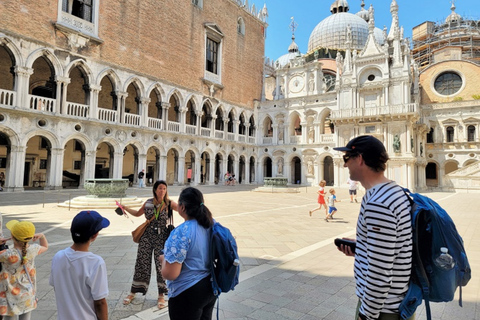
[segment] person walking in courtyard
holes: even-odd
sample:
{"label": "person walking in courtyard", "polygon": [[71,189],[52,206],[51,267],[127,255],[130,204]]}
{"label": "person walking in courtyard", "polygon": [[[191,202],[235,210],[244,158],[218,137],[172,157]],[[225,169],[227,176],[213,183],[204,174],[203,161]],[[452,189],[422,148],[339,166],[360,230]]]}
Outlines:
{"label": "person walking in courtyard", "polygon": [[130,292],[123,301],[124,305],[130,304],[135,297],[136,293],[146,294],[150,283],[151,274],[152,254],[154,259],[156,274],[158,294],[157,307],[161,309],[167,306],[164,296],[167,292],[166,284],[161,272],[161,265],[159,258],[164,246],[167,236],[166,230],[167,222],[173,210],[177,211],[177,203],[170,200],[167,190],[167,183],[162,180],[154,182],[153,189],[153,198],[148,199],[138,211],[125,206],[123,207],[125,211],[137,217],[144,215],[147,220],[153,219],[142,236],[139,241],[133,281]]}
{"label": "person walking in courtyard", "polygon": [[212,214],[205,204],[203,194],[196,188],[188,187],[180,193],[178,201],[178,213],[186,221],[173,230],[165,245],[165,253],[160,257],[162,264],[162,275],[166,279],[169,292],[169,315],[171,320],[211,320],[216,299],[212,289],[210,266],[211,259],[209,250],[210,238],[210,229],[213,224]]}
{"label": "person walking in courtyard", "polygon": [[326,196],[325,190],[326,182],[325,180],[321,180],[319,184],[319,188],[317,192],[318,194],[318,196],[317,201],[319,205],[318,207],[314,209],[309,211],[309,215],[312,216],[312,213],[316,211],[321,209],[323,207],[325,210],[325,217],[329,216],[328,215],[328,210],[327,205],[325,201],[325,194]]}
{"label": "person walking in courtyard", "polygon": [[[36,234],[34,224],[28,221],[11,220],[5,226],[10,230],[13,242],[13,248],[6,249],[0,253],[0,262],[2,265],[2,270],[0,276],[0,313],[5,320],[30,320],[32,311],[37,308],[36,291],[36,273],[35,260],[36,256],[46,252],[48,248],[48,242],[44,234],[40,233]],[[39,244],[29,244],[30,240],[34,242],[39,241]]]}
{"label": "person walking in courtyard", "polygon": [[335,205],[335,202],[339,202],[341,201],[337,199],[334,188],[329,189],[329,191],[330,195],[328,197],[328,203],[329,209],[328,214],[324,220],[328,222],[329,219],[333,219],[333,215],[337,212],[337,209]]}
{"label": "person walking in courtyard", "polygon": [[353,179],[348,179],[347,183],[349,184],[349,191],[350,199],[350,203],[353,203],[353,201],[358,202],[357,199],[358,182],[359,181],[351,180]]}
{"label": "person walking in courtyard", "polygon": [[144,177],[145,179],[145,170],[143,169],[139,172],[138,176],[139,184],[139,188],[144,188],[145,186]]}
{"label": "person walking in courtyard", "polygon": [[344,167],[348,168],[350,179],[359,181],[366,190],[360,209],[357,224],[355,253],[347,246],[341,244],[338,249],[346,255],[355,257],[354,270],[356,285],[356,294],[359,299],[355,320],[374,319],[400,319],[399,307],[404,298],[409,286],[412,262],[412,233],[410,209],[410,202],[406,194],[400,186],[388,179],[385,175],[386,164],[389,158],[383,143],[372,136],[358,136],[350,141],[345,147],[338,147],[333,150],[343,151]]}
{"label": "person walking in courtyard", "polygon": [[89,251],[90,246],[97,238],[100,231],[109,226],[110,222],[95,211],[81,211],[73,218],[70,229],[73,243],[69,248],[58,251],[53,258],[49,283],[54,287],[57,309],[57,319],[62,320],[108,320],[108,306],[105,298],[109,295],[106,265],[101,257]]}

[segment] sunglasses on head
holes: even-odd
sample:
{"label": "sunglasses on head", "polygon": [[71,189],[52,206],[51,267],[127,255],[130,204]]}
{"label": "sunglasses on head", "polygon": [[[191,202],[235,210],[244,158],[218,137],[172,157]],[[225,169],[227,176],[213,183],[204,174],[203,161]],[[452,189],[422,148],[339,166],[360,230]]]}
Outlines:
{"label": "sunglasses on head", "polygon": [[347,154],[343,155],[344,164],[345,162],[346,164],[349,160],[349,159],[357,157],[361,154],[357,153],[354,153],[352,154]]}

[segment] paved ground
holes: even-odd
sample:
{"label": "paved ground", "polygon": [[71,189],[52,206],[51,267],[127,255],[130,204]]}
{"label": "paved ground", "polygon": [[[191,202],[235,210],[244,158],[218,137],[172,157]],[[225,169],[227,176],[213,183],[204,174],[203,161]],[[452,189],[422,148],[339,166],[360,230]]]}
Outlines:
{"label": "paved ground", "polygon": [[[353,259],[342,255],[333,244],[333,238],[353,235],[359,207],[358,203],[350,203],[347,189],[337,189],[337,197],[343,201],[336,206],[339,210],[334,221],[328,223],[323,220],[324,215],[317,211],[310,217],[307,212],[316,206],[316,188],[300,188],[298,193],[264,193],[252,192],[253,186],[207,186],[199,187],[205,194],[205,203],[211,210],[218,221],[231,229],[237,240],[241,261],[241,282],[233,292],[222,295],[220,301],[220,319],[303,319],[353,319],[357,299],[354,293],[353,268]],[[0,210],[3,214],[4,223],[12,219],[28,219],[35,223],[39,232],[44,232],[50,243],[50,250],[36,259],[37,264],[39,304],[31,317],[35,320],[56,320],[56,310],[54,293],[48,282],[52,257],[58,250],[71,245],[69,230],[71,220],[78,211],[58,207],[57,204],[76,196],[83,195],[85,191],[73,190],[56,191],[28,191],[21,193],[0,193]],[[159,311],[156,307],[155,277],[151,282],[151,289],[145,297],[138,297],[128,306],[123,306],[122,301],[128,292],[131,284],[137,247],[131,239],[130,231],[142,222],[142,218],[133,218],[134,223],[124,217],[117,216],[113,210],[98,210],[111,220],[111,226],[103,231],[92,247],[92,251],[102,256],[106,261],[109,277],[110,294],[108,298],[110,319],[147,320],[152,319],[168,319],[167,309]],[[480,268],[480,203],[478,193],[428,193],[450,213],[463,237],[474,276],[463,292],[464,307],[460,308],[457,302],[432,304],[433,319],[480,319],[480,287],[477,272]],[[131,188],[127,193],[143,198],[151,196],[151,188],[139,189]],[[175,201],[182,187],[169,187],[169,193]],[[424,311],[422,306],[417,313],[417,319],[425,319]],[[176,225],[182,221],[178,214],[175,218]]]}

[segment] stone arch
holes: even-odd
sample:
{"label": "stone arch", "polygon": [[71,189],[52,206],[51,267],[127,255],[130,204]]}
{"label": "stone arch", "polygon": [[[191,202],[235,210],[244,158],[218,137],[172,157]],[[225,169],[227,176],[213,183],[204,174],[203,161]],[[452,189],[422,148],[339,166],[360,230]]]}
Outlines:
{"label": "stone arch", "polygon": [[270,115],[266,115],[262,122],[263,126],[263,136],[266,137],[273,137],[273,121]]}
{"label": "stone arch", "polygon": [[52,51],[54,51],[52,49],[44,48],[39,48],[31,53],[27,58],[26,61],[26,67],[31,68],[32,68],[35,61],[39,58],[44,58],[51,66],[54,74],[58,76],[63,76],[63,69],[61,64],[58,59]]}
{"label": "stone arch", "polygon": [[106,75],[111,82],[114,88],[113,89],[118,91],[121,87],[121,81],[114,69],[110,68],[105,68],[98,74],[95,85],[101,86],[101,82]]}
{"label": "stone arch", "polygon": [[[17,72],[12,72],[14,68],[18,67],[18,60],[19,58],[14,50],[16,49],[11,41],[5,38],[0,38],[0,89],[8,90],[13,91],[17,90],[17,86],[18,81],[17,76]],[[13,94],[6,93],[2,93],[0,97],[0,103],[6,105],[13,105]]]}
{"label": "stone arch", "polygon": [[451,173],[457,170],[458,170],[459,166],[459,162],[456,160],[446,160],[444,164],[444,172],[446,175]]}
{"label": "stone arch", "polygon": [[130,76],[125,82],[125,83],[122,90],[125,92],[127,92],[128,88],[132,83],[137,91],[137,96],[141,98],[142,97],[144,96],[145,90],[144,84],[139,79],[137,76]]}
{"label": "stone arch", "polygon": [[163,102],[163,98],[166,97],[165,91],[164,90],[162,86],[159,82],[154,82],[156,83],[151,84],[146,91],[145,96],[150,97],[151,97],[152,93],[154,93],[157,97],[158,101]]}
{"label": "stone arch", "polygon": [[23,66],[24,63],[22,54],[16,44],[7,36],[1,33],[0,38],[0,46],[3,46],[11,56],[11,59],[15,62],[15,66]]}
{"label": "stone arch", "polygon": [[291,113],[290,113],[288,121],[289,125],[288,124],[289,130],[289,135],[292,136],[301,136],[302,132],[302,129],[301,124],[304,120],[301,114],[296,111],[295,111]]}
{"label": "stone arch", "polygon": [[428,161],[428,162],[425,168],[425,174],[427,187],[438,187],[439,181],[439,164],[435,161]]}
{"label": "stone arch", "polygon": [[94,76],[92,71],[85,60],[83,59],[76,59],[78,60],[71,61],[65,68],[64,74],[68,76],[72,70],[72,69],[77,68],[81,69],[84,73],[84,74],[87,78],[87,83],[91,84],[94,83]]}

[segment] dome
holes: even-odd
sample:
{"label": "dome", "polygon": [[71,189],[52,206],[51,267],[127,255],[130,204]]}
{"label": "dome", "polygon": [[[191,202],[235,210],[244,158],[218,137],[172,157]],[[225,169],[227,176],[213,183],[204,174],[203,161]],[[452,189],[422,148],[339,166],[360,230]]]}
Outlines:
{"label": "dome", "polygon": [[292,42],[289,47],[288,50],[289,53],[285,54],[280,57],[275,61],[275,65],[281,68],[282,68],[288,65],[291,59],[301,56],[298,45],[297,45],[294,40],[295,38],[296,37],[292,36]]}
{"label": "dome", "polygon": [[347,28],[350,24],[352,32],[352,49],[362,50],[368,37],[369,30],[367,22],[357,15],[345,12],[342,12],[331,15],[322,21],[315,27],[310,36],[308,46],[308,52],[312,52],[320,48],[326,48],[336,50],[343,50],[347,49],[346,43],[347,37]]}
{"label": "dome", "polygon": [[379,45],[383,45],[385,42],[383,31],[384,30],[377,28],[379,27],[375,27],[374,32],[374,36],[376,40]]}
{"label": "dome", "polygon": [[458,14],[455,11],[456,8],[453,2],[451,7],[452,13],[446,18],[445,22],[446,24],[457,23],[461,21],[462,21],[462,17]]}

